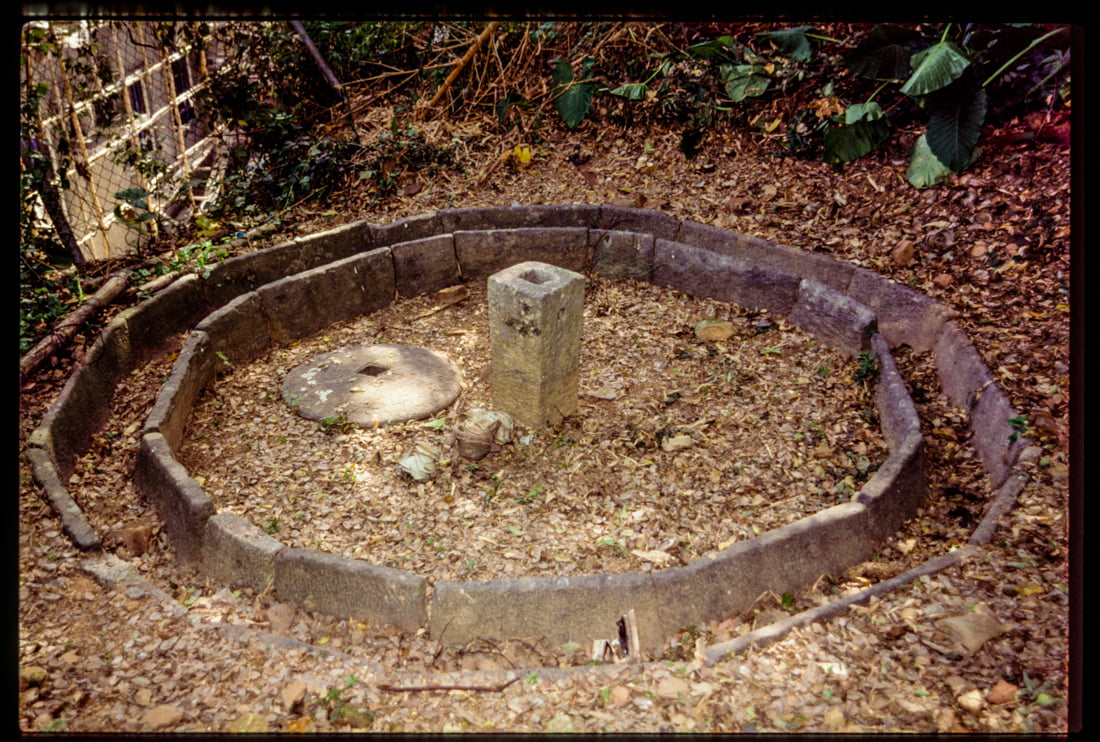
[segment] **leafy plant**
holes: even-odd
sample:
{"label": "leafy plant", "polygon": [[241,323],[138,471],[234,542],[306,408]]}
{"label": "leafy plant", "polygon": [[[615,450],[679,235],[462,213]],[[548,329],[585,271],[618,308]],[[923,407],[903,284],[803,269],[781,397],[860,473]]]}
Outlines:
{"label": "leafy plant", "polygon": [[[846,162],[867,154],[884,141],[887,124],[881,107],[868,108],[877,94],[889,85],[901,83],[897,91],[914,102],[926,116],[927,124],[912,153],[906,178],[916,187],[930,186],[966,168],[979,153],[978,143],[991,105],[989,91],[1001,80],[1000,103],[1006,106],[1036,96],[1053,101],[1068,74],[1068,48],[1055,45],[1065,42],[1066,28],[1060,27],[1048,30],[1040,26],[947,24],[933,38],[927,38],[918,30],[884,23],[874,28],[845,59],[845,65],[859,76],[882,83],[854,116],[834,117],[835,126],[826,137],[826,162]],[[1021,84],[1021,73],[1029,71],[1033,74]]]}
{"label": "leafy plant", "polygon": [[593,57],[587,55],[582,62],[581,74],[578,78],[574,77],[573,67],[567,59],[556,59],[551,74],[551,80],[554,87],[552,95],[555,108],[568,128],[573,129],[579,125],[588,113],[591,106],[596,84],[591,79],[591,72],[595,62]]}

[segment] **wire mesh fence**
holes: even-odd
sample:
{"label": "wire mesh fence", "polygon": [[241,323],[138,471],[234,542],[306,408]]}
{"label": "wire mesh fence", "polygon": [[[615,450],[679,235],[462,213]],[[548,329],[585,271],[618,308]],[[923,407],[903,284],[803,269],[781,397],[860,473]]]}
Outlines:
{"label": "wire mesh fence", "polygon": [[210,33],[213,22],[81,21],[35,21],[24,27],[24,59],[22,71],[24,90],[36,89],[35,108],[23,130],[23,148],[47,156],[59,183],[59,209],[40,205],[41,216],[59,229],[58,220],[65,220],[85,261],[117,257],[156,233],[162,217],[195,212],[203,196],[202,186],[224,143],[196,114],[199,94],[223,65],[229,35]]}

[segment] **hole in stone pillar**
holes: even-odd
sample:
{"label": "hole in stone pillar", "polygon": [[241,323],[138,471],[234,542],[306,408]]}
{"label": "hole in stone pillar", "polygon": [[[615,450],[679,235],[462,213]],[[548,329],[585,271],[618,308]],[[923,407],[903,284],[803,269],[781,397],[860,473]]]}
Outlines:
{"label": "hole in stone pillar", "polygon": [[523,272],[519,277],[524,280],[536,284],[541,284],[546,280],[544,276],[534,269]]}
{"label": "hole in stone pillar", "polygon": [[378,376],[386,372],[389,368],[373,364],[369,364],[357,372],[359,374],[369,376]]}

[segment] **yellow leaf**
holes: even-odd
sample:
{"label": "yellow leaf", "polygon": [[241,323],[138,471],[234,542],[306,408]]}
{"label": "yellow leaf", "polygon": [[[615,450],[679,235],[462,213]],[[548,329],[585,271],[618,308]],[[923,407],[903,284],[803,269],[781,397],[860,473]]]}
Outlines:
{"label": "yellow leaf", "polygon": [[518,169],[524,169],[529,166],[532,158],[532,152],[529,146],[521,145],[517,145],[513,151],[513,162]]}
{"label": "yellow leaf", "polygon": [[1040,594],[1044,592],[1044,588],[1037,585],[1032,585],[1028,586],[1015,588],[1019,595],[1026,596]]}

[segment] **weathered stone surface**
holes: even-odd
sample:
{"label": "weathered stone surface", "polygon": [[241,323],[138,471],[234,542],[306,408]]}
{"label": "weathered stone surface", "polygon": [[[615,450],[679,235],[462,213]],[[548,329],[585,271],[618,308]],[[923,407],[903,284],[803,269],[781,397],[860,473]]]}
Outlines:
{"label": "weathered stone surface", "polygon": [[201,394],[203,389],[224,362],[216,356],[206,332],[197,329],[188,338],[174,363],[171,371],[160,390],[142,432],[159,432],[164,436],[173,451],[178,450],[183,440],[183,433],[194,404]]}
{"label": "weathered stone surface", "polygon": [[655,595],[651,598],[660,608],[660,621],[671,630],[702,621],[719,620],[749,607],[766,591],[795,593],[811,584],[823,574],[840,571],[870,555],[874,547],[867,531],[867,514],[865,508],[855,503],[845,503],[814,514],[792,524],[768,531],[753,539],[736,543],[722,551],[705,554],[683,567],[659,571],[652,575]]}
{"label": "weathered stone surface", "polygon": [[895,532],[905,520],[913,516],[927,495],[927,477],[922,437],[919,431],[912,433],[892,449],[887,459],[857,493],[856,502],[867,507],[867,530],[860,535],[870,543],[878,542]]}
{"label": "weathered stone surface", "polygon": [[935,348],[935,359],[939,381],[944,392],[953,405],[970,412],[979,392],[993,383],[993,377],[978,351],[953,322],[946,326]]}
{"label": "weathered stone surface", "polygon": [[58,397],[46,412],[40,425],[31,435],[29,442],[46,450],[56,465],[62,481],[68,479],[77,458],[87,451],[92,437],[105,423],[110,412],[110,404],[119,381],[129,373],[129,342],[124,323],[112,323],[97,339],[88,353],[86,365],[77,369],[68,379]]}
{"label": "weathered stone surface", "polygon": [[803,278],[817,281],[843,293],[847,291],[855,266],[826,256],[759,238],[707,225],[685,220],[678,233],[676,241],[734,257],[751,264],[769,268]]}
{"label": "weathered stone surface", "polygon": [[553,424],[578,410],[578,369],[583,317],[584,277],[572,271],[538,262],[522,262],[490,276],[487,289],[493,378],[492,387],[493,409],[508,414],[519,424],[539,430],[547,422]]}
{"label": "weathered stone surface", "polygon": [[871,337],[870,341],[878,369],[878,376],[875,392],[879,421],[887,447],[892,451],[911,435],[920,431],[920,417],[888,347],[886,339],[880,334],[876,333]]}
{"label": "weathered stone surface", "polygon": [[455,251],[453,235],[445,234],[392,245],[394,263],[396,288],[401,295],[407,297],[442,289],[458,282],[461,277]]}
{"label": "weathered stone surface", "polygon": [[653,254],[655,239],[652,235],[621,231],[590,230],[588,237],[592,252],[591,270],[603,278],[646,280],[651,278],[653,271]]}
{"label": "weathered stone surface", "polygon": [[427,621],[426,580],[411,573],[313,550],[292,548],[279,553],[275,563],[275,592],[281,600],[293,602],[309,610],[322,612],[342,618],[354,617],[368,622],[408,627],[420,627]]}
{"label": "weathered stone surface", "polygon": [[216,512],[212,501],[174,457],[166,439],[159,433],[148,433],[142,436],[134,471],[134,486],[138,493],[154,505],[163,524],[163,529],[182,561],[191,562],[200,560],[206,520]]}
{"label": "weathered stone surface", "polygon": [[42,489],[49,504],[60,520],[63,529],[76,546],[83,550],[99,549],[101,545],[100,539],[78,506],[62,483],[55,466],[49,455],[42,448],[27,448],[25,454],[32,467],[32,474],[35,480]]}
{"label": "weathered stone surface", "polygon": [[140,304],[118,313],[112,321],[125,323],[132,355],[131,368],[138,367],[164,354],[169,348],[167,344],[173,337],[190,329],[212,309],[207,300],[204,282],[198,275],[191,274],[179,278],[168,286]]}
{"label": "weathered stone surface", "polygon": [[502,230],[536,228],[588,228],[596,225],[600,215],[600,206],[586,204],[550,204],[546,205],[526,205],[507,207],[482,207],[440,210],[438,214],[441,221],[443,231],[451,233],[462,231]]}
{"label": "weathered stone surface", "polygon": [[613,639],[618,637],[617,621],[631,608],[635,609],[640,641],[644,649],[658,649],[670,633],[680,627],[662,625],[657,617],[658,607],[650,576],[641,574],[616,574],[573,577],[530,577],[473,582],[440,582],[435,585],[432,603],[430,633],[433,639],[451,644],[462,643],[474,638],[543,637],[556,644],[572,641],[584,644],[597,639]]}
{"label": "weathered stone surface", "polygon": [[680,220],[658,211],[610,205],[602,205],[600,209],[599,221],[595,227],[600,230],[630,232],[649,235],[657,239],[676,241],[681,227]]}
{"label": "weathered stone surface", "polygon": [[878,331],[884,335],[892,348],[904,344],[919,352],[924,352],[934,347],[952,313],[947,307],[924,294],[889,280],[881,275],[863,268],[855,268],[847,290],[848,295],[871,308],[876,313]]}
{"label": "weathered stone surface", "polygon": [[251,523],[231,513],[217,513],[207,520],[201,551],[203,573],[224,584],[247,586],[261,592],[273,584],[276,557],[287,547]]}
{"label": "weathered stone surface", "polygon": [[815,280],[803,279],[800,284],[797,301],[791,311],[789,319],[825,343],[854,357],[869,348],[869,340],[876,327],[876,317],[871,309]]}
{"label": "weathered stone surface", "polygon": [[216,370],[226,370],[233,365],[244,365],[265,352],[274,341],[260,295],[255,292],[248,292],[233,299],[198,323],[195,329],[208,335],[210,351],[222,362],[216,366]]}
{"label": "weathered stone surface", "polygon": [[395,290],[393,258],[389,248],[379,248],[272,282],[257,289],[265,313],[271,320],[272,335],[278,340],[285,343],[307,336],[339,321],[371,313],[389,304],[394,297]]}
{"label": "weathered stone surface", "polygon": [[784,315],[789,314],[796,300],[800,280],[798,276],[751,264],[737,258],[698,247],[658,239],[655,243],[653,283],[682,291],[691,295],[711,297],[749,308],[765,309]]}
{"label": "weathered stone surface", "polygon": [[459,231],[454,233],[456,252],[463,277],[470,279],[478,279],[521,262],[537,261],[579,272],[586,269],[588,250],[588,229],[578,228],[544,228]]}
{"label": "weathered stone surface", "polygon": [[1019,414],[1011,405],[1003,391],[997,385],[990,385],[978,395],[971,412],[970,426],[973,431],[972,443],[994,488],[1001,486],[1009,475],[1021,452],[1030,441],[1008,421]]}
{"label": "weathered stone surface", "polygon": [[438,213],[431,213],[406,217],[384,225],[369,225],[370,243],[374,248],[402,243],[440,235],[452,231],[444,228],[443,223]]}
{"label": "weathered stone surface", "polygon": [[375,344],[341,349],[320,354],[292,370],[282,382],[283,396],[299,415],[312,420],[331,418],[343,419],[365,428],[427,417],[452,404],[461,391],[460,372],[445,355],[422,347],[392,344]]}

